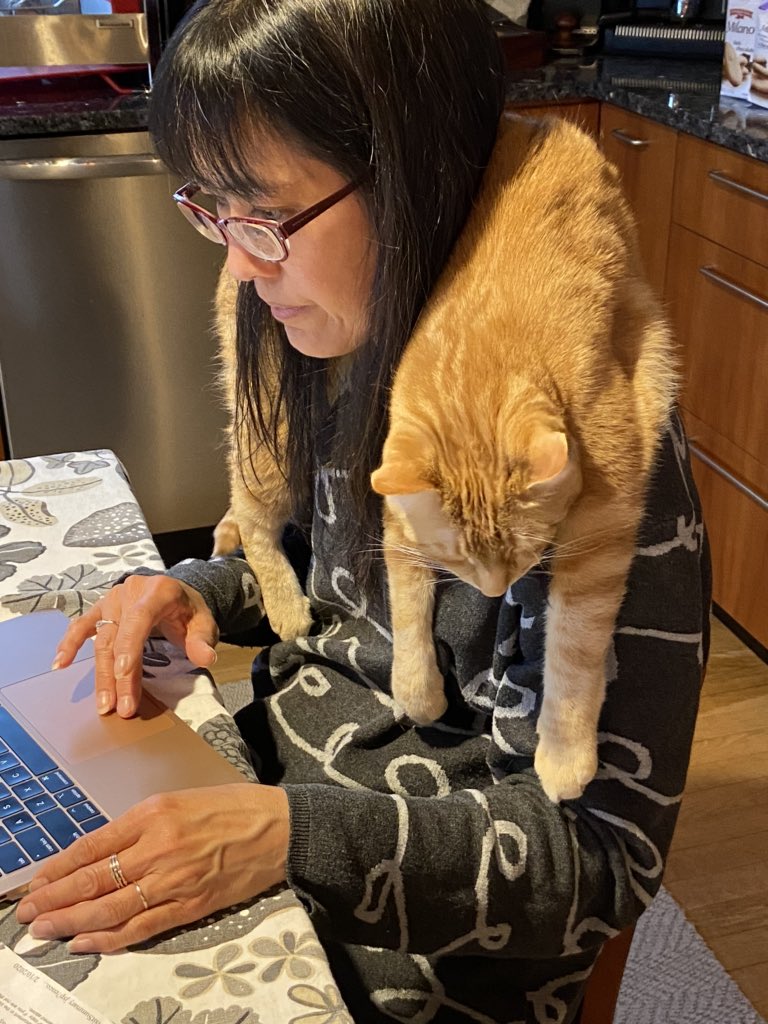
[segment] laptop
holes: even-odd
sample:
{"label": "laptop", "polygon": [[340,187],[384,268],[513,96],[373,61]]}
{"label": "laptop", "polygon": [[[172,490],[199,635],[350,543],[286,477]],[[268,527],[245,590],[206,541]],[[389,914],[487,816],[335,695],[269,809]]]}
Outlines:
{"label": "laptop", "polygon": [[164,791],[243,782],[243,776],[179,718],[145,691],[135,718],[125,720],[113,713],[103,717],[96,714],[94,692],[94,652],[89,639],[71,666],[50,672],[56,647],[69,624],[65,614],[55,611],[42,611],[0,622],[0,900],[20,897],[43,861],[146,797]]}

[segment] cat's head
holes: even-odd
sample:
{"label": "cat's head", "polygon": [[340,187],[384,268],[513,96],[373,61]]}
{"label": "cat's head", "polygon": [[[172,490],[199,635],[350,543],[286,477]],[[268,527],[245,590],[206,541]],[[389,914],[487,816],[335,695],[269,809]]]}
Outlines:
{"label": "cat's head", "polygon": [[478,442],[440,443],[416,425],[390,433],[384,447],[382,464],[371,476],[372,490],[383,496],[402,529],[405,555],[444,569],[491,597],[503,595],[508,586],[540,561],[582,485],[577,449],[561,424],[548,417],[515,434],[511,443],[489,446]]}

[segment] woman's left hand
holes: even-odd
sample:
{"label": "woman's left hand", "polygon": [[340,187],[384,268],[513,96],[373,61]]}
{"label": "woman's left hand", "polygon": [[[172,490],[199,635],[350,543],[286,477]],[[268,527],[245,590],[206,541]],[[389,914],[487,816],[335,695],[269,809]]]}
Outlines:
{"label": "woman's left hand", "polygon": [[[69,945],[70,952],[110,952],[145,940],[161,932],[199,920],[217,910],[252,898],[284,879],[289,837],[288,797],[281,788],[245,783],[165,793],[144,800],[121,816],[82,838],[43,864],[16,910],[19,923],[29,923],[32,937],[46,939],[74,936]],[[117,857],[124,884],[119,888],[109,861],[114,853]]]}

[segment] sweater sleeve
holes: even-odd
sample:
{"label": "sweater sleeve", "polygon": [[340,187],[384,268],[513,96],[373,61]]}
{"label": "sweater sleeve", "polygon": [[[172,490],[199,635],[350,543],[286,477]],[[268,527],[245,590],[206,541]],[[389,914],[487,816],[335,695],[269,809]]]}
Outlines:
{"label": "sweater sleeve", "polygon": [[609,686],[599,725],[599,771],[580,799],[555,805],[544,794],[534,770],[535,724],[540,704],[546,585],[542,574],[530,574],[513,587],[503,604],[492,667],[478,673],[477,663],[454,650],[457,679],[468,703],[492,709],[487,757],[494,783],[428,797],[317,785],[287,785],[291,815],[289,882],[305,903],[321,938],[423,954],[458,954],[546,959],[593,947],[638,918],[659,887],[684,788],[708,640],[709,566],[707,545],[685,456],[669,442],[641,534],[607,666]]}

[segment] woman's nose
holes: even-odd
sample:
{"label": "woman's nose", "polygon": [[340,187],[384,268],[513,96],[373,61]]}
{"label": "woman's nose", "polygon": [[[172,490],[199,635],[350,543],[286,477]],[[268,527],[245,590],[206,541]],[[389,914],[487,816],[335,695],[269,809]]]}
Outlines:
{"label": "woman's nose", "polygon": [[266,278],[275,276],[280,273],[279,264],[274,262],[262,260],[248,252],[232,239],[228,239],[227,252],[227,270],[237,281],[246,282],[258,278]]}

